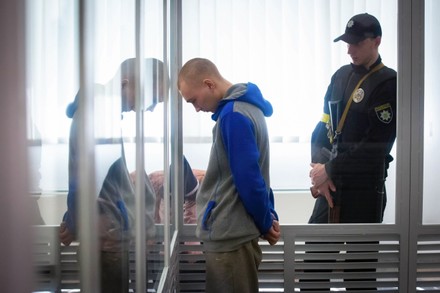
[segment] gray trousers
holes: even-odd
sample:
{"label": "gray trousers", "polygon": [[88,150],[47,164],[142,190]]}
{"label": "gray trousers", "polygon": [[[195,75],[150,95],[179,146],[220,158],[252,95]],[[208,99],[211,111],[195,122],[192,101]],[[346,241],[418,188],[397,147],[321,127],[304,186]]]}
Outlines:
{"label": "gray trousers", "polygon": [[262,258],[262,252],[257,238],[245,244],[235,251],[218,253],[216,252],[206,252],[206,292],[209,293],[254,293],[259,291],[258,280],[258,268]]}

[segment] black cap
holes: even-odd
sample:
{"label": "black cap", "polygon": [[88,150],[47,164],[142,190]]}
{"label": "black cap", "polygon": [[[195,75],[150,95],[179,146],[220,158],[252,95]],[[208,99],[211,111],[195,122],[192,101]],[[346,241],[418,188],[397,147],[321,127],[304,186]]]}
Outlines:
{"label": "black cap", "polygon": [[364,13],[353,16],[348,22],[346,26],[345,33],[334,40],[334,42],[341,40],[349,44],[355,44],[360,42],[367,38],[374,38],[382,35],[381,27],[379,21],[373,16],[367,13]]}

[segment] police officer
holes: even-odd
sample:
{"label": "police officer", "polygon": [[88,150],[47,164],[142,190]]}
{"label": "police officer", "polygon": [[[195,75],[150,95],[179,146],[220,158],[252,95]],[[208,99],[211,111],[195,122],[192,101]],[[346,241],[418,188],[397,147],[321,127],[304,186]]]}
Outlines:
{"label": "police officer", "polygon": [[384,66],[378,51],[382,34],[381,27],[375,16],[365,13],[353,16],[348,22],[344,34],[334,40],[336,42],[340,40],[346,42],[352,63],[342,67],[334,73],[324,99],[324,112],[322,120],[318,123],[312,135],[312,159],[310,175],[312,183],[312,192],[317,198],[309,223],[325,223],[329,222],[352,223],[378,223],[382,222],[386,199],[386,195],[384,186],[388,164],[393,160],[390,154],[396,135],[396,72]]}
{"label": "police officer", "polygon": [[[311,191],[316,200],[309,223],[382,223],[386,201],[385,184],[389,162],[393,161],[390,154],[396,135],[396,72],[383,64],[378,49],[381,43],[382,30],[379,21],[370,14],[364,13],[353,16],[347,23],[344,33],[333,41],[337,42],[341,40],[347,43],[348,53],[352,60],[351,64],[343,66],[333,74],[324,99],[324,113],[322,119],[317,125],[312,134],[311,145],[312,168],[310,174],[312,184]],[[345,279],[347,291],[372,290],[358,285],[357,281],[365,281],[374,282],[375,280],[368,277],[368,272],[375,272],[370,268],[344,271],[357,274],[357,279]],[[330,291],[329,288],[321,289],[302,289],[302,291]],[[309,273],[321,273],[325,270],[308,270]],[[349,260],[353,262],[375,261],[374,260]],[[332,260],[315,260],[319,262],[332,262]],[[364,277],[361,272],[367,273]],[[313,280],[301,280],[304,282]]]}

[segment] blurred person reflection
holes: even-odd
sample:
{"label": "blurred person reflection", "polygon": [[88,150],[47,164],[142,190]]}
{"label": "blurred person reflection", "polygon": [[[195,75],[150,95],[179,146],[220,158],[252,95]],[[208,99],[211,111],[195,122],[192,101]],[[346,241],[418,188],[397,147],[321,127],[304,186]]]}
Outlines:
{"label": "blurred person reflection", "polygon": [[[101,255],[101,292],[112,293],[129,292],[129,249],[134,239],[135,195],[135,186],[127,167],[122,136],[117,141],[120,147],[119,157],[110,166],[101,186],[97,178],[98,183],[97,187],[101,187],[98,197],[99,221],[99,235]],[[113,120],[121,121],[121,113],[135,110],[136,90],[136,58],[131,58],[122,62],[118,71],[110,81],[103,85],[95,85],[95,131],[100,132],[99,125],[107,124]],[[67,201],[67,209],[60,227],[60,241],[65,245],[70,245],[72,241],[76,240],[78,234],[77,203],[79,186],[78,185],[78,163],[80,159],[78,155],[78,112],[79,94],[77,94],[73,103],[69,104],[66,111],[67,116],[72,119],[69,142],[69,187]],[[155,234],[154,218],[155,196],[154,190],[146,173],[144,171],[145,197],[146,208],[145,213],[146,235],[150,240]],[[152,77],[158,85],[163,85],[165,78],[165,71],[164,64],[157,59],[147,58],[141,63],[145,70],[145,84],[151,83]],[[153,97],[149,97],[153,102],[145,108],[153,111],[156,102],[163,100],[163,86],[157,86]],[[96,111],[108,111],[98,116]],[[105,167],[101,164],[96,164],[100,169]],[[115,101],[114,97],[120,97],[120,101]]]}
{"label": "blurred person reflection", "polygon": [[[205,170],[197,169],[192,168],[185,156],[183,158],[183,224],[196,224],[196,194],[203,179],[205,174]],[[155,223],[164,223],[165,210],[164,201],[164,173],[161,169],[148,174],[150,180],[155,191],[156,197]]]}

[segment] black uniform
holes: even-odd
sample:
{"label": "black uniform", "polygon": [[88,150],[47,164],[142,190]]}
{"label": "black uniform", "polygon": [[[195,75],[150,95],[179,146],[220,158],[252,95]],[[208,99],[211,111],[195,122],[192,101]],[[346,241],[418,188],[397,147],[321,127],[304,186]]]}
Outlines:
{"label": "black uniform", "polygon": [[[358,91],[364,91],[351,104],[342,130],[334,143],[337,154],[335,158],[329,159],[328,154],[333,146],[330,142],[328,135],[328,121],[333,120],[333,128],[335,128],[356,85],[368,72],[364,67],[351,64],[342,67],[333,75],[325,96],[323,120],[318,123],[312,135],[312,142],[311,146],[312,162],[319,163],[325,163],[326,172],[335,185],[337,191],[332,193],[335,203],[340,206],[340,223],[378,223],[382,222],[386,199],[386,195],[384,186],[388,164],[393,160],[390,154],[396,135],[396,72],[390,68],[384,67],[373,73],[361,84]],[[308,223],[328,223],[328,207],[325,197],[321,196],[316,199],[314,210]],[[382,62],[380,56],[371,69]]]}

